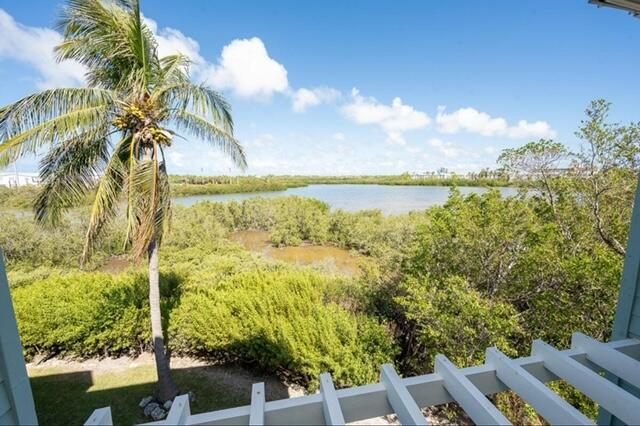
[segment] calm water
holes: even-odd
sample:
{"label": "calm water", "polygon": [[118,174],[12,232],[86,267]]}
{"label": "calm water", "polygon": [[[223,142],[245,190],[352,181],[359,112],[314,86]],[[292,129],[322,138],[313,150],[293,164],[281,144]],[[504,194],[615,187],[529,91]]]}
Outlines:
{"label": "calm water", "polygon": [[[332,209],[342,209],[348,211],[354,211],[370,209],[378,209],[387,214],[399,214],[417,210],[422,210],[435,205],[442,205],[448,198],[450,187],[436,186],[401,186],[381,185],[335,184],[333,185],[313,185],[297,188],[291,188],[284,191],[236,194],[204,195],[174,198],[174,203],[189,206],[202,200],[219,201],[242,200],[257,197],[272,197],[294,195],[318,199],[328,203]],[[458,187],[462,194],[485,193],[489,189],[478,187]],[[517,188],[498,188],[504,196],[517,195]]]}

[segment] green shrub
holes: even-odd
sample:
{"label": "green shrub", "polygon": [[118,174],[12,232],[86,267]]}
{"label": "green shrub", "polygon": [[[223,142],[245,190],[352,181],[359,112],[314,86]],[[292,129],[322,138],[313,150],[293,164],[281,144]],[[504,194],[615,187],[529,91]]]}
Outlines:
{"label": "green shrub", "polygon": [[275,224],[270,235],[270,239],[274,245],[297,245],[304,241],[309,241],[316,244],[321,244],[326,242],[329,237],[329,208],[327,204],[313,199],[307,199],[296,197],[289,197],[282,202],[276,205],[277,211]]}
{"label": "green shrub", "polygon": [[496,346],[509,355],[515,355],[515,344],[523,334],[517,320],[515,309],[511,305],[485,298],[460,277],[453,277],[440,281],[424,277],[420,279],[410,278],[405,284],[406,295],[397,297],[397,302],[403,307],[411,329],[408,345],[412,350],[407,361],[412,371],[419,373],[432,372],[434,356],[439,353],[444,354],[459,366],[468,366],[480,363],[484,360],[484,352],[487,347]]}
{"label": "green shrub", "polygon": [[[380,364],[394,361],[395,349],[394,342],[387,329],[376,320],[347,310],[344,306],[349,306],[346,284],[341,279],[324,277],[318,273],[260,259],[234,245],[220,242],[216,245],[196,246],[182,249],[169,245],[162,250],[164,262],[171,265],[171,270],[162,269],[161,277],[162,307],[171,347],[175,352],[192,354],[220,359],[237,358],[255,363],[266,370],[282,373],[287,378],[314,389],[320,372],[331,371],[337,383],[344,386],[376,381]],[[21,336],[27,355],[44,354],[48,355],[95,356],[130,354],[149,349],[148,288],[146,274],[127,273],[117,276],[95,272],[72,272],[65,275],[53,274],[46,279],[12,289]]]}
{"label": "green shrub", "polygon": [[[54,354],[66,354],[79,356],[106,355],[115,355],[138,352],[149,347],[150,336],[147,277],[141,274],[114,276],[103,273],[83,273],[77,272],[64,276],[54,275],[45,280],[13,289],[13,296],[20,333],[25,351],[29,356],[37,353]],[[165,309],[172,300],[171,296],[177,284],[175,278],[162,277],[162,292],[164,297]]]}
{"label": "green shrub", "polygon": [[41,266],[36,268],[14,269],[7,271],[7,276],[10,287],[13,288],[33,283],[37,281],[45,280],[51,276],[58,275],[64,275],[69,271],[64,268],[54,268],[45,266]]}
{"label": "green shrub", "polygon": [[255,363],[268,370],[283,371],[292,379],[315,389],[320,372],[330,371],[338,384],[342,386],[366,383],[377,379],[380,364],[392,361],[394,356],[393,342],[384,327],[371,318],[351,313],[326,299],[327,280],[315,273],[281,269],[267,272],[261,270],[241,273],[219,281],[203,282],[183,297],[179,306],[172,314],[170,330],[172,348],[201,355],[232,356]]}
{"label": "green shrub", "polygon": [[[11,267],[27,269],[42,267],[78,267],[84,243],[87,226],[87,215],[85,211],[72,211],[55,227],[44,227],[34,222],[32,214],[24,212],[20,214],[10,213],[0,213],[0,245],[8,262]],[[122,253],[124,236],[126,229],[125,225],[117,221],[105,228],[104,237],[97,246],[93,257],[94,263],[90,267],[98,263],[109,255]]]}
{"label": "green shrub", "polygon": [[233,219],[223,203],[217,203],[203,202],[195,205],[189,208],[185,208],[180,206],[175,206],[173,211],[172,224],[164,245],[176,247],[182,249],[191,247],[197,245],[202,247],[206,246],[213,247],[223,238],[224,238],[233,225]]}

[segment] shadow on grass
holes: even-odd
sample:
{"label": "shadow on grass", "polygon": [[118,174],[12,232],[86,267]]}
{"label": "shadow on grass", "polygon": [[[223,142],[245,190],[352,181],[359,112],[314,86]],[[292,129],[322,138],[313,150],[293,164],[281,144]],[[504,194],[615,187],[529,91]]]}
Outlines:
{"label": "shadow on grass", "polygon": [[[52,371],[36,371],[30,379],[38,417],[39,424],[83,424],[95,408],[111,406],[114,424],[130,424],[151,421],[143,415],[142,410],[138,405],[141,399],[156,392],[156,381],[155,365],[144,365],[105,372],[81,371],[64,372]],[[251,378],[243,377],[239,380],[233,380],[234,370],[220,372],[220,367],[204,366],[174,369],[172,371],[181,393],[194,392],[196,397],[191,406],[192,414],[250,404]],[[266,384],[268,400],[279,399],[288,397],[287,386],[269,379]]]}

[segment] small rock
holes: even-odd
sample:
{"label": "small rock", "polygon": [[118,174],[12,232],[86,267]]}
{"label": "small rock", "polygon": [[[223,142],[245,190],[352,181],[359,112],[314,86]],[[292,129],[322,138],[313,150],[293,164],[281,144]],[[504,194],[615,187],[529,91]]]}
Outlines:
{"label": "small rock", "polygon": [[159,404],[155,403],[156,402],[151,402],[146,405],[144,409],[144,413],[146,416],[150,416],[153,411],[157,408],[160,408]]}
{"label": "small rock", "polygon": [[196,398],[196,394],[191,391],[188,392],[189,402],[191,403],[195,402]]}
{"label": "small rock", "polygon": [[163,408],[168,411],[170,410],[173,402],[172,400],[168,400],[163,404]]}
{"label": "small rock", "polygon": [[155,421],[163,419],[166,417],[167,413],[162,407],[158,406],[150,413],[150,417]]}
{"label": "small rock", "polygon": [[139,406],[142,408],[146,407],[149,403],[153,401],[153,396],[146,396],[140,401]]}

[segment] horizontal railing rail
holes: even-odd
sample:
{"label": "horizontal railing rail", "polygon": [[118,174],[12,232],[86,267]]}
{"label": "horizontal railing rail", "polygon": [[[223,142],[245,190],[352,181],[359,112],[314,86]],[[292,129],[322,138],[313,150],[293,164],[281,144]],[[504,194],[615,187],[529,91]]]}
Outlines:
{"label": "horizontal railing rail", "polygon": [[[325,372],[321,377],[320,393],[294,398],[265,402],[265,392],[263,383],[253,385],[251,405],[197,414],[190,414],[188,396],[177,397],[166,419],[144,425],[158,425],[179,424],[184,425],[317,424],[342,424],[396,413],[402,424],[428,424],[420,409],[457,401],[474,422],[481,424],[508,424],[508,421],[486,397],[510,389],[517,393],[551,424],[593,424],[593,422],[550,390],[544,383],[555,380],[566,380],[624,422],[630,424],[640,424],[640,399],[599,375],[606,369],[636,386],[640,385],[640,341],[634,338],[602,344],[580,333],[575,333],[570,349],[558,350],[541,341],[534,342],[531,356],[511,359],[495,348],[488,348],[486,363],[459,369],[443,355],[436,357],[435,373],[401,379],[390,364],[382,366],[380,383],[336,390],[329,374]],[[85,425],[109,424],[96,422],[95,411]],[[106,418],[105,414],[96,418],[101,422]]]}

